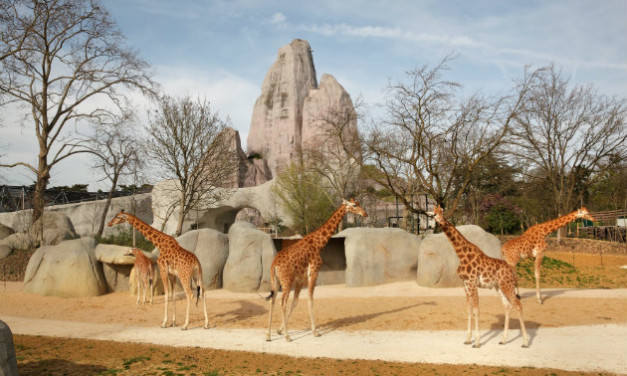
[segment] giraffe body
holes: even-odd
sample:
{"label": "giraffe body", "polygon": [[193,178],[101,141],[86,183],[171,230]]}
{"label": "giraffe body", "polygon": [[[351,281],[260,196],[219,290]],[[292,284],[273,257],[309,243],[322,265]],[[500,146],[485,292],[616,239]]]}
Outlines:
{"label": "giraffe body", "polygon": [[517,279],[516,273],[513,267],[503,260],[489,257],[474,244],[467,240],[454,226],[444,219],[442,210],[439,206],[435,208],[434,217],[453,246],[460,262],[457,273],[464,283],[467,303],[467,336],[465,344],[472,344],[472,318],[474,314],[475,324],[474,330],[475,336],[473,347],[480,347],[479,320],[479,307],[478,288],[495,288],[501,298],[505,311],[505,319],[503,335],[500,344],[506,343],[508,334],[510,313],[513,307],[518,316],[523,340],[523,347],[528,347],[529,340],[522,315],[522,305],[519,297],[516,293]]}
{"label": "giraffe body", "polygon": [[150,289],[150,305],[153,301],[154,266],[151,259],[146,256],[140,249],[134,248],[130,252],[135,256],[134,265],[137,282],[137,299],[136,304],[139,304],[141,291],[143,290],[143,299],[142,304],[145,304],[146,300],[146,289]]}
{"label": "giraffe body", "polygon": [[171,290],[173,311],[172,316],[171,326],[175,326],[176,320],[176,296],[175,292],[176,278],[178,277],[184,290],[187,300],[186,320],[182,328],[184,330],[188,328],[191,302],[193,295],[191,288],[191,283],[194,276],[196,276],[197,294],[197,302],[202,295],[205,321],[204,328],[208,328],[208,319],[202,275],[202,268],[198,259],[193,253],[188,251],[179,245],[177,241],[172,237],[159,231],[148,225],[133,215],[121,211],[107,224],[110,226],[126,222],[133,226],[158,248],[160,252],[157,261],[159,267],[160,275],[164,285],[165,297],[165,310],[164,319],[161,327],[167,327],[168,305],[169,295]]}
{"label": "giraffe body", "polygon": [[569,223],[579,218],[595,221],[584,206],[581,208],[571,213],[549,221],[532,226],[520,236],[510,240],[503,244],[501,251],[502,256],[508,263],[514,267],[520,260],[530,257],[534,258],[534,275],[536,283],[536,296],[539,303],[543,303],[540,290],[540,272],[542,262],[547,245],[545,240],[546,236]]}
{"label": "giraffe body", "polygon": [[[277,253],[271,265],[271,294],[266,298],[272,302],[269,313],[268,330],[266,340],[271,341],[271,333],[272,315],[279,286],[282,288],[281,307],[283,318],[283,324],[277,332],[280,336],[283,332],[287,341],[291,341],[288,330],[288,324],[289,318],[298,302],[300,291],[305,283],[307,283],[309,298],[309,311],[313,336],[319,336],[315,323],[313,307],[313,296],[319,270],[322,264],[320,253],[321,249],[326,245],[347,211],[367,218],[366,212],[352,198],[350,201],[344,200],[342,204],[323,225],[286,249]],[[288,312],[287,306],[290,292],[293,287],[294,295]]]}

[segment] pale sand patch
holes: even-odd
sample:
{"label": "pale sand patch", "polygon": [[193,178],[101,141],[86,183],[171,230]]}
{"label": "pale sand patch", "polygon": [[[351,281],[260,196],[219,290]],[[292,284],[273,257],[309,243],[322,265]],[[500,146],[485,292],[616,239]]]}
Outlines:
{"label": "pale sand patch", "polygon": [[[474,349],[461,343],[465,340],[465,298],[462,288],[430,289],[421,287],[410,281],[370,287],[351,288],[341,285],[316,287],[315,297],[317,320],[323,336],[314,338],[308,329],[307,304],[300,304],[295,311],[291,325],[292,343],[286,343],[283,338],[273,334],[273,342],[265,342],[265,329],[269,304],[263,299],[268,293],[235,293],[223,290],[208,291],[207,298],[210,314],[211,329],[203,331],[201,309],[193,306],[190,330],[181,332],[179,328],[160,329],[158,325],[163,317],[163,295],[152,305],[136,306],[134,298],[127,293],[117,293],[88,298],[55,298],[23,293],[19,282],[0,284],[0,319],[8,323],[15,334],[27,334],[149,343],[177,346],[194,346],[284,354],[292,356],[304,356],[434,363],[474,364],[520,367],[549,367],[567,370],[604,371],[627,374],[624,357],[627,346],[627,289],[576,290],[572,289],[542,289],[547,298],[543,306],[536,303],[533,289],[521,289],[525,318],[531,337],[531,347],[523,350],[517,320],[513,317],[507,345],[498,345],[502,332],[502,310],[499,299],[493,290],[480,290],[482,348]],[[178,300],[177,315],[179,326],[184,318],[184,300]],[[274,327],[280,324],[277,306]]]}

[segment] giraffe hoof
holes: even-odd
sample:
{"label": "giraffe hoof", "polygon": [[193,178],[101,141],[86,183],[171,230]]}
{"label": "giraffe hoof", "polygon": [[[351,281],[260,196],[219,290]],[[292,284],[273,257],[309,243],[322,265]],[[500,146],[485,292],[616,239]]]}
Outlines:
{"label": "giraffe hoof", "polygon": [[524,348],[528,348],[530,346],[528,344],[524,344],[520,347]]}
{"label": "giraffe hoof", "polygon": [[500,340],[499,345],[504,345],[506,342],[505,341],[501,341]]}
{"label": "giraffe hoof", "polygon": [[463,343],[466,345],[472,344],[473,343],[469,340],[467,340]]}
{"label": "giraffe hoof", "polygon": [[283,334],[283,330],[281,329],[279,329],[276,331],[278,335],[282,335]]}
{"label": "giraffe hoof", "polygon": [[478,348],[481,346],[478,344],[473,344],[472,348],[473,347],[474,348]]}
{"label": "giraffe hoof", "polygon": [[266,336],[266,341],[269,342],[271,342],[271,336],[269,335]]}
{"label": "giraffe hoof", "polygon": [[186,328],[185,326],[180,329],[183,331],[187,330],[187,326]]}
{"label": "giraffe hoof", "polygon": [[291,337],[287,336],[285,338],[287,342],[291,342],[292,341]]}
{"label": "giraffe hoof", "polygon": [[314,337],[320,337],[320,334],[316,329],[313,333]]}

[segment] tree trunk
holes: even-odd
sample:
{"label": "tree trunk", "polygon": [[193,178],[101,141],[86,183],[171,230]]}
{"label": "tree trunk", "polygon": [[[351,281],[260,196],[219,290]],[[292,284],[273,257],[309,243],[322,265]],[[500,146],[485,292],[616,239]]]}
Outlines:
{"label": "tree trunk", "polygon": [[[37,178],[33,200],[33,204],[32,221],[33,224],[43,216],[45,204],[45,191],[50,178],[50,167],[47,162],[47,153],[40,152],[39,159],[39,163],[38,167]],[[42,223],[43,226],[43,220]]]}
{"label": "tree trunk", "polygon": [[117,177],[115,177],[112,186],[109,192],[108,193],[107,199],[102,213],[99,228],[97,234],[98,237],[101,237],[103,233],[106,219],[110,206],[112,199],[113,194],[116,188],[117,182]]}
{"label": "tree trunk", "polygon": [[178,221],[175,236],[176,237],[180,236],[182,232],[183,224],[185,215],[184,214],[184,208],[185,196],[182,190],[179,206],[178,219]]}

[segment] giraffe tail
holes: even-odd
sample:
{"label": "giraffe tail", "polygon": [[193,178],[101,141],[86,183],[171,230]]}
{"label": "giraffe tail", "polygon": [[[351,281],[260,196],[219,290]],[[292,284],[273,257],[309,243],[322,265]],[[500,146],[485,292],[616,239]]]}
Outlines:
{"label": "giraffe tail", "polygon": [[266,300],[267,301],[268,301],[274,296],[275,292],[274,290],[271,290],[270,294],[265,298]]}
{"label": "giraffe tail", "polygon": [[202,269],[200,263],[201,262],[198,262],[196,270],[197,274],[197,278],[196,283],[197,283],[196,290],[196,295],[197,299],[196,301],[196,305],[198,305],[200,295],[201,291],[201,287],[203,282],[202,273]]}
{"label": "giraffe tail", "polygon": [[275,267],[273,266],[271,266],[270,272],[271,290],[270,294],[265,298],[267,302],[268,301],[271,300],[275,293],[276,281],[276,276]]}

